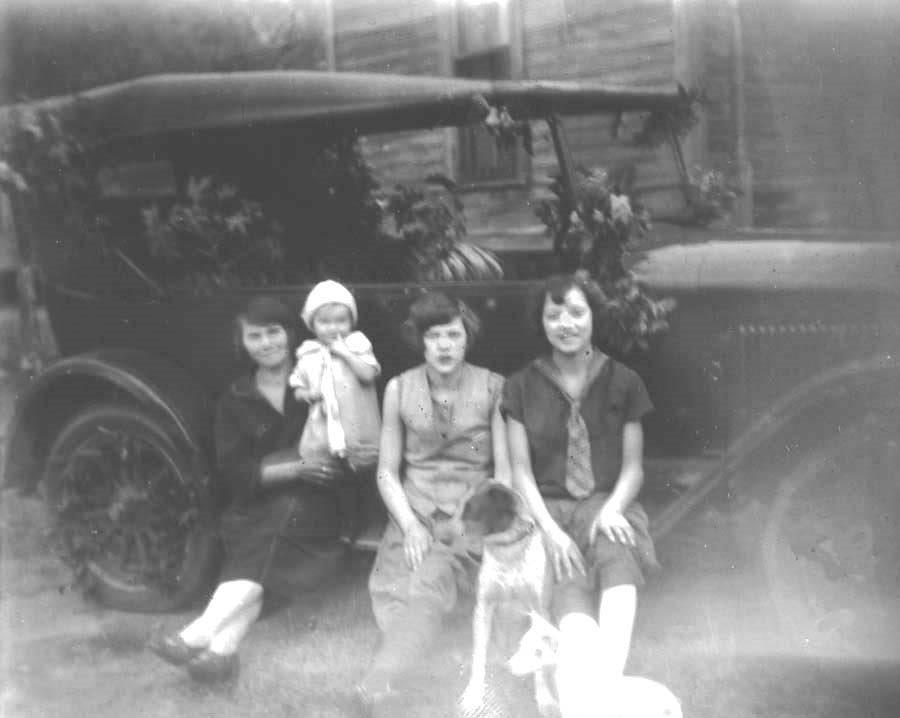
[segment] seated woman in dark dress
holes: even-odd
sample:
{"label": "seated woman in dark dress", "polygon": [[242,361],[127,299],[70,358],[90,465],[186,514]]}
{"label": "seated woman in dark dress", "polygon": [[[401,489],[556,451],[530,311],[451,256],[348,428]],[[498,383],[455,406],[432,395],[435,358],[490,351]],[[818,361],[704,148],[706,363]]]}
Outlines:
{"label": "seated woman in dark dress", "polygon": [[286,382],[292,368],[296,335],[292,313],[277,299],[261,297],[251,300],[234,321],[235,343],[240,353],[253,364],[250,372],[230,384],[216,406],[214,438],[220,479],[226,483],[229,501],[221,520],[221,533],[225,549],[225,561],[217,588],[202,614],[176,634],[156,637],[148,647],[167,662],[185,667],[193,679],[210,682],[234,676],[238,668],[237,647],[260,613],[264,591],[277,579],[273,566],[291,559],[291,549],[297,550],[297,562],[305,556],[303,541],[328,534],[339,521],[334,491],[322,484],[337,480],[340,468],[335,462],[302,462],[295,449],[307,416],[306,404],[296,401]]}
{"label": "seated woman in dark dress", "polygon": [[601,352],[594,332],[605,300],[599,287],[589,278],[576,275],[549,278],[539,297],[536,317],[549,351],[506,380],[501,407],[506,420],[513,481],[543,531],[556,575],[550,606],[561,632],[556,679],[562,715],[579,715],[594,704],[585,697],[622,674],[629,651],[636,608],[637,587],[643,584],[645,571],[657,566],[646,513],[635,499],[643,482],[643,439],[641,417],[653,407],[641,379],[635,372]]}

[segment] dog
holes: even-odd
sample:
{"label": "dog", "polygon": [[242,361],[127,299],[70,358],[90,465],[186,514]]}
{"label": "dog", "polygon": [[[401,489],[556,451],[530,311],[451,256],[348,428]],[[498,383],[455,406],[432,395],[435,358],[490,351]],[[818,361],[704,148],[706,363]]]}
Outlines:
{"label": "dog", "polygon": [[521,613],[544,613],[549,597],[549,567],[542,533],[526,513],[523,501],[517,492],[503,484],[492,480],[476,490],[464,501],[460,517],[461,529],[469,545],[480,546],[482,556],[476,591],[472,630],[473,648],[470,678],[459,702],[464,714],[474,713],[481,705],[484,699],[487,657],[494,615],[498,607],[517,609]]}
{"label": "dog", "polygon": [[[535,697],[542,716],[561,716],[553,690],[553,678],[557,661],[559,638],[559,629],[538,612],[531,612],[531,627],[523,636],[517,650],[507,663],[510,672],[517,676],[533,675],[535,682]],[[668,688],[656,681],[644,677],[624,675],[598,695],[598,708],[596,715],[606,718],[683,718],[679,700]]]}

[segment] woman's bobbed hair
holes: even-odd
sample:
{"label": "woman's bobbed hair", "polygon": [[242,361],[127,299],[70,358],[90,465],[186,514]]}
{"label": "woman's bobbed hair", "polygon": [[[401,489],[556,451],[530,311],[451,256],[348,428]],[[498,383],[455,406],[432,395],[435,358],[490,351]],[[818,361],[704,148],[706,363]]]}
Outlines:
{"label": "woman's bobbed hair", "polygon": [[294,314],[281,300],[270,296],[257,296],[250,299],[247,303],[235,316],[233,323],[233,345],[236,356],[243,361],[247,362],[251,361],[245,350],[243,342],[243,325],[248,324],[258,326],[280,325],[288,335],[289,350],[293,350],[297,345],[298,335]]}
{"label": "woman's bobbed hair", "polygon": [[431,327],[452,322],[457,318],[461,319],[467,337],[466,352],[470,350],[480,334],[481,322],[477,315],[461,300],[452,299],[441,292],[428,292],[420,297],[410,306],[408,316],[403,325],[403,335],[410,347],[420,354],[424,353],[424,335]]}
{"label": "woman's bobbed hair", "polygon": [[603,339],[597,334],[605,325],[607,297],[598,283],[585,272],[580,271],[573,274],[559,274],[548,277],[532,296],[530,314],[534,330],[543,341],[548,344],[543,325],[543,314],[545,302],[548,297],[555,305],[564,303],[566,295],[573,289],[578,289],[584,294],[593,316],[593,341],[596,345]]}

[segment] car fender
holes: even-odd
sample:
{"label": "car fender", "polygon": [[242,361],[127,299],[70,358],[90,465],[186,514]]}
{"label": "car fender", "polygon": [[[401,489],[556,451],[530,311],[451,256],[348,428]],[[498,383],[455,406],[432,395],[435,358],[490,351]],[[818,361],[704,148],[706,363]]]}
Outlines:
{"label": "car fender", "polygon": [[811,412],[840,407],[845,423],[834,427],[838,431],[844,426],[848,426],[867,411],[876,411],[892,415],[900,426],[900,358],[890,354],[881,354],[869,358],[851,361],[814,375],[774,402],[739,436],[730,444],[721,461],[711,469],[678,499],[664,509],[654,521],[652,533],[655,539],[664,536],[717,489],[725,483],[739,484],[747,462],[758,450],[779,439],[785,429]]}
{"label": "car fender", "polygon": [[172,438],[190,451],[197,466],[196,477],[205,484],[209,485],[209,473],[212,425],[211,403],[208,397],[182,368],[160,357],[132,349],[105,349],[62,359],[52,364],[43,372],[31,378],[19,392],[7,433],[8,439],[3,476],[5,485],[29,491],[35,489],[43,475],[44,463],[53,440],[67,420],[85,406],[105,401],[119,401],[146,408],[162,420]]}

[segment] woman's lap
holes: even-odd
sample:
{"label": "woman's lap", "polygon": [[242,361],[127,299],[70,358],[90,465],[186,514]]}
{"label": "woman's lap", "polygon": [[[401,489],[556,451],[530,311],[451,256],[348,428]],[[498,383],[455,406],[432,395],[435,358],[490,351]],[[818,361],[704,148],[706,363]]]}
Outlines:
{"label": "woman's lap", "polygon": [[411,570],[406,562],[402,532],[394,521],[389,521],[380,544],[369,581],[369,590],[376,621],[384,631],[412,600],[425,600],[445,614],[451,613],[458,605],[462,593],[472,593],[477,571],[477,563],[471,557],[454,552],[450,547],[440,542],[434,542],[417,570]]}
{"label": "woman's lap", "polygon": [[299,566],[310,555],[305,546],[306,542],[318,542],[335,536],[338,517],[337,505],[333,493],[325,490],[305,490],[301,493],[278,493],[241,510],[230,510],[223,516],[220,530],[225,550],[225,558],[219,582],[240,579],[251,580],[267,586],[282,583],[276,573],[282,573],[294,563]]}
{"label": "woman's lap", "polygon": [[645,581],[645,571],[652,572],[658,567],[646,513],[638,502],[633,502],[624,514],[634,529],[638,546],[634,548],[611,541],[600,532],[594,542],[590,544],[590,526],[607,499],[608,493],[597,493],[583,500],[545,498],[545,502],[552,517],[575,542],[587,562],[587,575],[580,575],[557,582],[552,592],[551,610],[556,619],[573,612],[596,615],[600,592],[604,589],[620,585],[634,585],[641,588]]}

